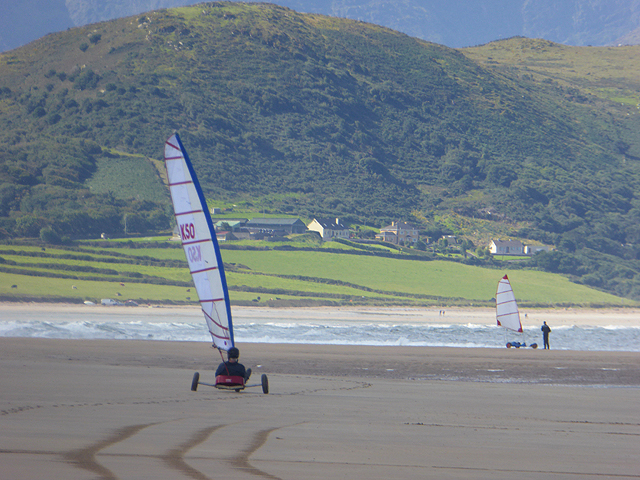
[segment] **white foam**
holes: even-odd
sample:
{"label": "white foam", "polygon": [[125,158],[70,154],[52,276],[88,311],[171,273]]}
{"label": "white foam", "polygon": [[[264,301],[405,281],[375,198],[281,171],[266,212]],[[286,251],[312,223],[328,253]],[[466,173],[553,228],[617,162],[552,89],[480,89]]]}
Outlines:
{"label": "white foam", "polygon": [[[368,324],[343,322],[337,324],[323,324],[307,322],[301,324],[270,322],[237,324],[234,329],[235,339],[240,342],[268,343],[391,346],[433,346],[471,348],[503,348],[507,341],[522,341],[518,334],[505,336],[505,331],[495,326],[469,324],[409,325]],[[67,339],[138,339],[172,341],[211,341],[203,322],[180,322],[102,321],[98,318],[75,321],[43,321],[33,320],[0,322],[0,336],[9,337],[58,338]],[[568,350],[640,351],[640,329],[621,327],[614,328],[600,327],[578,328],[555,328],[550,336],[552,349]],[[541,335],[534,329],[525,329],[526,343],[541,343]]]}

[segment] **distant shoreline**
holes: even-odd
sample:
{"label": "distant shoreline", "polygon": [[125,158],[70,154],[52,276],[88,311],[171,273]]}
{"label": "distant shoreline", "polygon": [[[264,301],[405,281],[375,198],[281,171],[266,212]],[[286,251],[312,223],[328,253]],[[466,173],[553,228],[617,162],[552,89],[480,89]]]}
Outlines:
{"label": "distant shoreline", "polygon": [[[472,324],[496,325],[494,309],[485,307],[471,308],[454,307],[450,308],[374,307],[320,307],[316,308],[300,307],[281,308],[263,307],[232,307],[232,315],[236,323],[264,322],[307,322],[331,324],[337,322],[363,322],[413,324]],[[43,303],[22,303],[0,302],[0,310],[5,313],[0,321],[9,319],[13,320],[28,319],[31,314],[42,316],[49,312],[57,315],[87,313],[91,312],[97,315],[109,314],[109,317],[126,316],[135,316],[139,321],[160,322],[170,319],[190,317],[197,321],[202,317],[198,305],[188,306],[171,306],[165,305],[130,307],[75,304]],[[592,309],[564,308],[556,309],[521,309],[521,321],[525,327],[540,324],[544,321],[553,326],[611,326],[640,327],[640,309],[630,308]]]}

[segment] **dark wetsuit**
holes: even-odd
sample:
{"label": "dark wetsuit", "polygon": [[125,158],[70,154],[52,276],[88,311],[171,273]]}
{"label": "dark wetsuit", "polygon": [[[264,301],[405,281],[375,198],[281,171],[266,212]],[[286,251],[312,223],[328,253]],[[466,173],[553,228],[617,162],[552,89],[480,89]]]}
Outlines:
{"label": "dark wetsuit", "polygon": [[227,360],[219,365],[216,371],[216,376],[221,375],[238,376],[242,377],[246,380],[248,380],[247,372],[242,364],[236,362],[232,363]]}
{"label": "dark wetsuit", "polygon": [[544,349],[549,349],[549,334],[551,331],[550,327],[548,325],[544,324],[541,328],[541,329],[543,333],[543,337]]}

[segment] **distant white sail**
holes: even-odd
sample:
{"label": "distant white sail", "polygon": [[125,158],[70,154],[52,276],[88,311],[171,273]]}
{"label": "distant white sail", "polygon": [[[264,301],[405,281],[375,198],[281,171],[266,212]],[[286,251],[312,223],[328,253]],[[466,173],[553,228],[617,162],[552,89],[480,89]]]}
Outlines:
{"label": "distant white sail", "polygon": [[232,320],[226,278],[218,244],[206,202],[192,165],[178,135],[174,134],[165,143],[165,163],[176,220],[183,247],[198,296],[214,346],[225,351],[234,346]]}
{"label": "distant white sail", "polygon": [[511,330],[519,332],[523,332],[519,314],[519,311],[513,291],[507,275],[506,275],[499,281],[496,296],[496,316],[498,325]]}

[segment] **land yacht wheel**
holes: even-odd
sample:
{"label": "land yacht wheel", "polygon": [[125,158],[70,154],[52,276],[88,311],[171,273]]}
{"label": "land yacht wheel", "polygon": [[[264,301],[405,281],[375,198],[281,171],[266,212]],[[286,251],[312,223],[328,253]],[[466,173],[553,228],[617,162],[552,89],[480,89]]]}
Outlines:
{"label": "land yacht wheel", "polygon": [[191,386],[191,390],[193,391],[197,391],[199,380],[199,372],[195,372],[193,376],[193,378]]}

